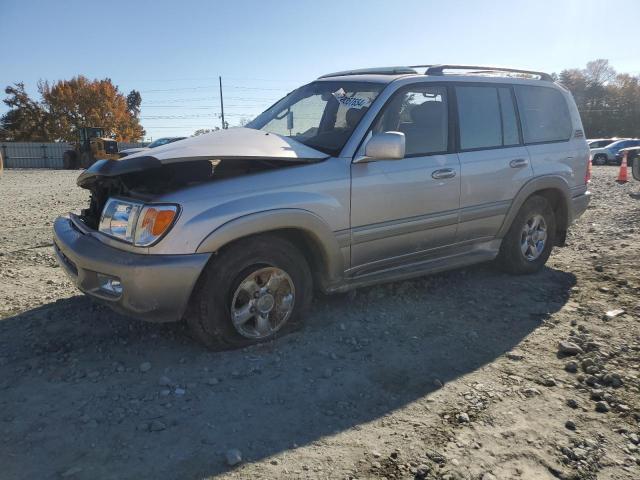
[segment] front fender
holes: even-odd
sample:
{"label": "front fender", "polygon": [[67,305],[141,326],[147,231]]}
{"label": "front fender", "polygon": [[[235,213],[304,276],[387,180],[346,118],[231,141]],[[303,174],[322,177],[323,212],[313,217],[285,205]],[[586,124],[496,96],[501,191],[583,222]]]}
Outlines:
{"label": "front fender", "polygon": [[213,253],[219,251],[222,247],[235,240],[248,236],[276,230],[289,229],[299,230],[312,240],[314,246],[322,258],[322,263],[324,267],[324,275],[329,284],[339,280],[342,276],[344,271],[344,260],[341,250],[341,243],[325,221],[314,213],[303,209],[273,209],[249,214],[226,222],[211,232],[198,246],[197,253]]}

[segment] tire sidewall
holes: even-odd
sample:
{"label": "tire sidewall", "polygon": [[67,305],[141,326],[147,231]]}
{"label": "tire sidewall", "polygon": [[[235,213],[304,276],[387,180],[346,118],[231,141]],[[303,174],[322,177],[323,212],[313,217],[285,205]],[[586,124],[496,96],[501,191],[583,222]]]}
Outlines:
{"label": "tire sidewall", "polygon": [[607,162],[607,157],[603,154],[598,154],[594,157],[593,162],[596,165],[601,165],[599,166],[605,165],[609,162]]}
{"label": "tire sidewall", "polygon": [[[207,338],[199,338],[213,348],[233,348],[272,340],[298,326],[302,312],[309,306],[312,293],[312,282],[310,270],[304,257],[293,244],[276,236],[266,235],[240,242],[228,249],[224,250],[208,265],[195,299],[196,316],[198,323],[194,328],[201,329]],[[266,267],[275,267],[284,270],[290,277],[294,285],[295,293],[293,310],[285,325],[265,339],[252,339],[242,336],[235,328],[232,323],[230,307],[236,288],[251,272]]]}
{"label": "tire sidewall", "polygon": [[[539,271],[546,263],[551,253],[555,240],[556,222],[554,213],[548,201],[543,197],[536,195],[526,200],[515,217],[509,230],[502,243],[500,255],[503,264],[510,273],[533,273]],[[537,214],[543,215],[547,228],[547,237],[544,248],[539,257],[531,261],[526,259],[522,253],[520,243],[522,230],[525,224],[530,218]]]}

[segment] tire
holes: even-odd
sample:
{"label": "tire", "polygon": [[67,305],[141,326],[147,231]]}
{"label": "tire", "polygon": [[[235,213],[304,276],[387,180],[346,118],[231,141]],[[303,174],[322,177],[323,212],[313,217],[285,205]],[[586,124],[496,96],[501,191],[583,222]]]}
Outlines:
{"label": "tire", "polygon": [[82,152],[80,159],[80,167],[84,169],[87,169],[92,166],[95,161],[91,152]]}
{"label": "tire", "polygon": [[607,156],[604,154],[596,154],[593,159],[593,164],[596,165],[605,165],[608,163]]}
{"label": "tire", "polygon": [[[312,277],[308,263],[297,247],[282,237],[272,233],[239,240],[218,253],[205,268],[195,288],[185,319],[194,337],[209,348],[216,350],[241,347],[270,340],[298,326],[302,314],[308,307],[312,299],[313,285]],[[245,318],[250,305],[256,313],[243,324],[239,320],[235,326],[232,318],[232,309],[238,313],[238,318]],[[274,292],[269,286],[271,278],[277,287]],[[253,287],[261,287],[257,292]],[[255,282],[247,281],[254,277]]]}
{"label": "tire", "polygon": [[77,168],[77,157],[75,151],[74,151],[68,150],[70,151],[65,151],[63,155],[63,168],[66,170],[74,169]]}
{"label": "tire", "polygon": [[[554,213],[548,201],[543,196],[532,195],[521,207],[502,242],[497,260],[502,269],[513,274],[528,274],[537,272],[544,266],[550,255],[555,241],[556,222]],[[541,235],[540,230],[535,228],[535,219],[543,219],[538,224],[544,227],[546,238],[540,243]],[[538,234],[529,238],[527,233],[537,229]],[[527,239],[532,240],[527,243]],[[523,251],[524,247],[528,250]]]}

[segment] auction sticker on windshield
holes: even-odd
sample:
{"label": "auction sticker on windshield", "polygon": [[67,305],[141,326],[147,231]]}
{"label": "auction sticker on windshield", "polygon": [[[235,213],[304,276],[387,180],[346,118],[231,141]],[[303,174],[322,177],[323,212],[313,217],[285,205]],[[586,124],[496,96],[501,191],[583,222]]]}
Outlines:
{"label": "auction sticker on windshield", "polygon": [[371,101],[369,98],[363,97],[354,96],[348,97],[345,92],[341,87],[339,90],[333,93],[333,95],[341,105],[343,105],[348,108],[362,109],[363,108],[368,107]]}

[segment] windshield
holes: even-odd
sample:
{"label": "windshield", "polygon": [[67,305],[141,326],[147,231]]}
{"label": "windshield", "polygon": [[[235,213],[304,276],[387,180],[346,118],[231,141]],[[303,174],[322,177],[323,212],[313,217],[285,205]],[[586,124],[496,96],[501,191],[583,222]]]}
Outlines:
{"label": "windshield", "polygon": [[384,86],[383,84],[343,81],[323,81],[309,84],[294,91],[279,101],[252,121],[246,127],[269,132],[288,137],[330,155],[337,155],[343,147],[362,117],[368,110]]}

